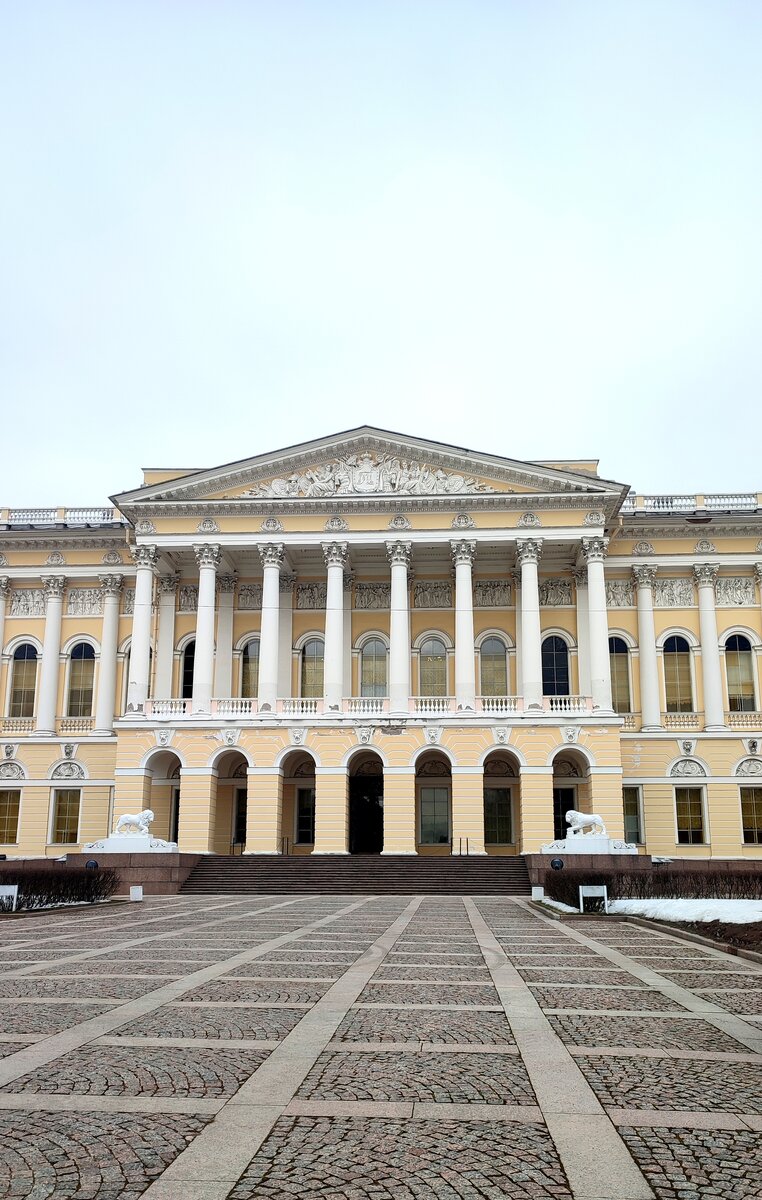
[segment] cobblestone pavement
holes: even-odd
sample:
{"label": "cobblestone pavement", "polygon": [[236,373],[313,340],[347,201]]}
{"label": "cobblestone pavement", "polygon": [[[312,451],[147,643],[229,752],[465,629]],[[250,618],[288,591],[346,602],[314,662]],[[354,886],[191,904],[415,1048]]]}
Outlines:
{"label": "cobblestone pavement", "polygon": [[559,922],[524,901],[495,898],[250,896],[158,899],[7,921],[0,991],[0,1196],[13,1200],[285,1200],[498,1200],[503,1197],[531,1200],[760,1200],[762,1182],[762,966],[657,931],[602,917]]}

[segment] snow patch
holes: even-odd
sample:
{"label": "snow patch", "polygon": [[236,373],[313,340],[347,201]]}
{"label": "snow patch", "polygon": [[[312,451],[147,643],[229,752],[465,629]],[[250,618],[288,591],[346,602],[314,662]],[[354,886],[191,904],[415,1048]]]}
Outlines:
{"label": "snow patch", "polygon": [[636,916],[660,920],[679,922],[705,922],[716,921],[741,924],[762,922],[762,900],[709,898],[697,899],[676,899],[655,898],[651,899],[623,899],[608,902],[609,914]]}

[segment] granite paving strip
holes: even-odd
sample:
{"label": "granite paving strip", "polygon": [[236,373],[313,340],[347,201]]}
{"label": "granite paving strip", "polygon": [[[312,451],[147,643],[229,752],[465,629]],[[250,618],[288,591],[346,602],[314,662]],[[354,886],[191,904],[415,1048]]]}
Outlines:
{"label": "granite paving strip", "polygon": [[89,1114],[108,1112],[116,1114],[133,1112],[152,1113],[185,1113],[215,1116],[225,1102],[225,1098],[203,1098],[197,1097],[136,1095],[103,1096],[39,1093],[22,1093],[8,1094],[0,1093],[0,1112],[13,1111],[21,1113],[30,1112],[77,1112]]}
{"label": "granite paving strip", "polygon": [[215,1119],[175,1161],[171,1169],[145,1192],[146,1200],[156,1200],[173,1194],[188,1196],[187,1184],[195,1185],[206,1200],[222,1200],[247,1168],[316,1061],[334,1036],[342,1020],[399,936],[407,927],[421,903],[421,897],[412,900],[372,945],[323,996],[286,1037],[252,1077],[228,1102]]}
{"label": "granite paving strip", "polygon": [[539,1105],[571,1186],[575,1200],[589,1200],[612,1197],[628,1200],[650,1200],[653,1193],[612,1124],[576,1062],[551,1027],[532,993],[510,962],[475,902],[464,897],[464,904],[502,1004]]}
{"label": "granite paving strip", "polygon": [[[84,1021],[41,1042],[28,1047],[0,1061],[0,1087],[12,1082],[16,1078],[50,1062],[64,1053],[78,1048],[97,1037],[107,1035],[120,1026],[137,1019],[174,1000],[196,987],[225,974],[240,963],[247,962],[275,947],[288,943],[305,929],[318,928],[347,915],[368,903],[371,897],[364,897],[339,909],[331,915],[309,922],[294,932],[280,934],[256,948],[243,951],[233,957],[166,984],[138,998]],[[306,902],[304,897],[280,902],[276,907],[284,907]]]}

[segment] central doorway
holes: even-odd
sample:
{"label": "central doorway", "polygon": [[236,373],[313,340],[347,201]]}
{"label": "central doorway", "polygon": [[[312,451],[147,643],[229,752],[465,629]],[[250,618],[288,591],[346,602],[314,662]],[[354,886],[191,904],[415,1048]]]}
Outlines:
{"label": "central doorway", "polygon": [[356,759],[351,767],[349,781],[349,850],[351,854],[381,854],[383,847],[383,764],[376,754],[368,754]]}

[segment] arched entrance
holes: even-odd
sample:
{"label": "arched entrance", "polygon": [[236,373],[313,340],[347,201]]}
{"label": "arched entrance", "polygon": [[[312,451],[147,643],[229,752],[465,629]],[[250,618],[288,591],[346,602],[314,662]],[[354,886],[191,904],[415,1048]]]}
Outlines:
{"label": "arched entrance", "polygon": [[157,750],[147,761],[145,765],[150,775],[150,790],[146,807],[154,811],[154,820],[151,830],[154,836],[173,842],[178,841],[180,802],[180,779],[181,761],[175,753],[169,750]]}
{"label": "arched entrance", "polygon": [[430,751],[419,757],[416,763],[416,778],[417,838],[419,853],[434,854],[449,854],[452,849],[452,775],[450,761],[439,751]]}
{"label": "arched entrance", "polygon": [[308,854],[313,852],[315,837],[315,759],[306,751],[297,749],[289,753],[282,762],[283,777],[282,824],[281,849],[283,853]]}
{"label": "arched entrance", "polygon": [[519,817],[519,762],[511,753],[500,750],[489,754],[484,763],[483,801],[484,805],[484,842],[487,853],[500,854],[515,853],[518,839]]}
{"label": "arched entrance", "polygon": [[248,761],[240,751],[232,750],[221,755],[215,763],[218,774],[217,783],[216,808],[214,826],[214,846],[217,853],[243,854],[246,844],[247,808],[247,781]]}
{"label": "arched entrance", "polygon": [[588,765],[583,755],[571,749],[560,752],[553,760],[553,812],[554,840],[563,840],[567,835],[566,812],[570,810],[590,811],[589,804]]}
{"label": "arched entrance", "polygon": [[354,854],[380,854],[383,848],[383,763],[377,754],[369,752],[355,756],[350,765],[349,778],[349,853]]}

